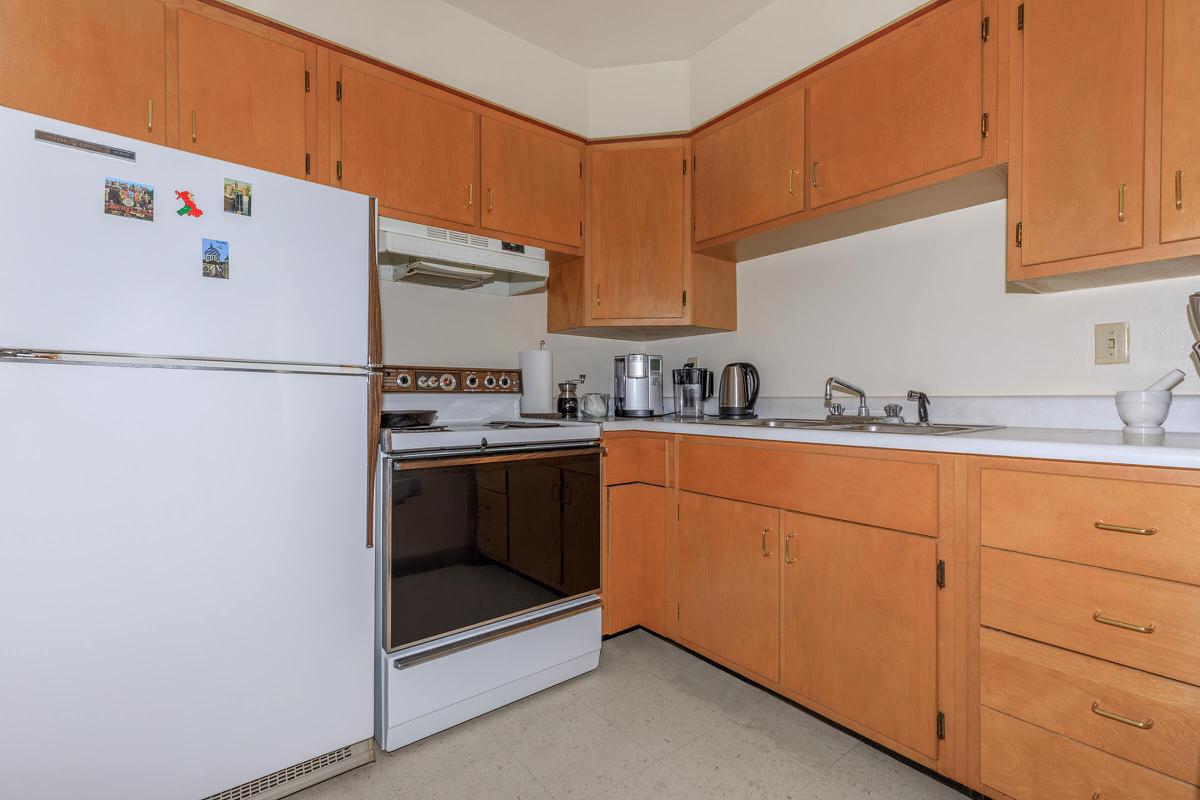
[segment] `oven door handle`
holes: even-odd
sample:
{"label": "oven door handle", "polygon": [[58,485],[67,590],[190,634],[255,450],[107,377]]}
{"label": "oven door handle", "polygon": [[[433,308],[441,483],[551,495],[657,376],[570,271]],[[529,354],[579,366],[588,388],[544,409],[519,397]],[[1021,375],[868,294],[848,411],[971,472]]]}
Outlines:
{"label": "oven door handle", "polygon": [[425,458],[406,460],[393,458],[393,469],[397,471],[408,471],[420,469],[433,469],[446,467],[489,464],[510,462],[543,460],[567,457],[600,456],[603,448],[596,446],[550,449],[540,449],[532,451],[513,451],[491,455],[475,455],[458,457]]}
{"label": "oven door handle", "polygon": [[501,639],[541,626],[566,619],[601,607],[602,603],[600,598],[594,597],[581,604],[569,605],[530,620],[524,620],[502,628],[485,632],[438,647],[398,658],[392,663],[393,669],[402,670]]}

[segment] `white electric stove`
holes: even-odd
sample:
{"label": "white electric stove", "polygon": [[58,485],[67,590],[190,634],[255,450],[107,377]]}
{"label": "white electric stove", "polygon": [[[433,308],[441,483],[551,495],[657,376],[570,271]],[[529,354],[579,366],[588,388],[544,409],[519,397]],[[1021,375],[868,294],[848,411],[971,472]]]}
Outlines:
{"label": "white electric stove", "polygon": [[383,409],[388,426],[381,431],[377,492],[376,739],[385,750],[393,750],[597,667],[600,648],[600,425],[572,420],[529,419],[519,417],[520,377],[517,371],[389,367],[385,369]]}

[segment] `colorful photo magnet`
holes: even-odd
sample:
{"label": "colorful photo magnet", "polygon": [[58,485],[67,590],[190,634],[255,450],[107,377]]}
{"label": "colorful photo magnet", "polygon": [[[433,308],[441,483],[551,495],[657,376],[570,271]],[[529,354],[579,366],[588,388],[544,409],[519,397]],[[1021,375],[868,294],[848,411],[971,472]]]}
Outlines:
{"label": "colorful photo magnet", "polygon": [[154,220],[154,190],[152,186],[114,178],[105,178],[104,209],[106,214],[149,221]]}
{"label": "colorful photo magnet", "polygon": [[224,211],[243,216],[251,217],[251,205],[252,185],[248,182],[232,180],[227,178],[224,182]]}
{"label": "colorful photo magnet", "polygon": [[215,240],[204,238],[202,242],[202,273],[204,277],[228,279],[230,262],[228,241]]}

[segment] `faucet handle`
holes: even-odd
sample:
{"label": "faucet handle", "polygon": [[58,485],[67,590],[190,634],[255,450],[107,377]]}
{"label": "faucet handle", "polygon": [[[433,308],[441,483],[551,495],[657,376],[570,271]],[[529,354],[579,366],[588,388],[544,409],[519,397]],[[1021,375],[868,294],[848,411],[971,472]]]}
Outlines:
{"label": "faucet handle", "polygon": [[884,412],[886,417],[900,417],[902,414],[903,408],[901,404],[895,403],[884,405]]}
{"label": "faucet handle", "polygon": [[831,403],[828,408],[831,415],[840,416],[844,414],[845,409],[843,404],[839,403]]}

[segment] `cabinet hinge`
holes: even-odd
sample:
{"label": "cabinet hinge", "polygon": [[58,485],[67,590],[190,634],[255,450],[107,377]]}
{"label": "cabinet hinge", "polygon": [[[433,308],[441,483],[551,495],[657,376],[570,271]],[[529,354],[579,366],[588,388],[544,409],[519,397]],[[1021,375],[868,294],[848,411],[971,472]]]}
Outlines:
{"label": "cabinet hinge", "polygon": [[336,99],[339,103],[342,100],[343,92],[342,82],[340,80],[336,82],[335,91]]}
{"label": "cabinet hinge", "polygon": [[946,582],[945,561],[939,559],[936,563],[936,584],[938,588],[945,588]]}
{"label": "cabinet hinge", "polygon": [[677,621],[681,619],[681,613],[680,604],[677,603]]}
{"label": "cabinet hinge", "polygon": [[938,740],[945,740],[945,716],[943,712],[938,711],[936,717],[936,736]]}
{"label": "cabinet hinge", "polygon": [[686,157],[682,161],[682,174],[686,175],[688,170],[688,166]]}
{"label": "cabinet hinge", "polygon": [[582,162],[579,162],[579,177],[582,178],[583,176],[583,166]]}
{"label": "cabinet hinge", "polygon": [[311,156],[308,152],[305,155],[305,174],[310,176],[311,172]]}
{"label": "cabinet hinge", "polygon": [[339,159],[336,163],[336,176],[339,181],[342,180],[342,163]]}
{"label": "cabinet hinge", "polygon": [[685,308],[687,304],[687,292],[685,289],[682,293],[682,304]]}
{"label": "cabinet hinge", "polygon": [[1015,246],[1019,248],[1022,247],[1023,239],[1023,222],[1017,222],[1015,230]]}
{"label": "cabinet hinge", "polygon": [[583,234],[583,226],[582,221],[579,221],[579,235],[582,236]]}
{"label": "cabinet hinge", "polygon": [[693,154],[692,161],[692,169],[693,173],[695,172],[696,168],[696,158]]}
{"label": "cabinet hinge", "polygon": [[311,93],[310,72],[307,70],[305,70],[304,75],[304,83],[305,93]]}
{"label": "cabinet hinge", "polygon": [[983,113],[981,120],[981,138],[987,138],[989,134],[989,113]]}
{"label": "cabinet hinge", "polygon": [[984,17],[982,21],[981,32],[981,40],[986,43],[990,40],[990,17]]}
{"label": "cabinet hinge", "polygon": [[1017,31],[1024,31],[1025,21],[1025,7],[1023,3],[1018,5],[1017,10]]}

